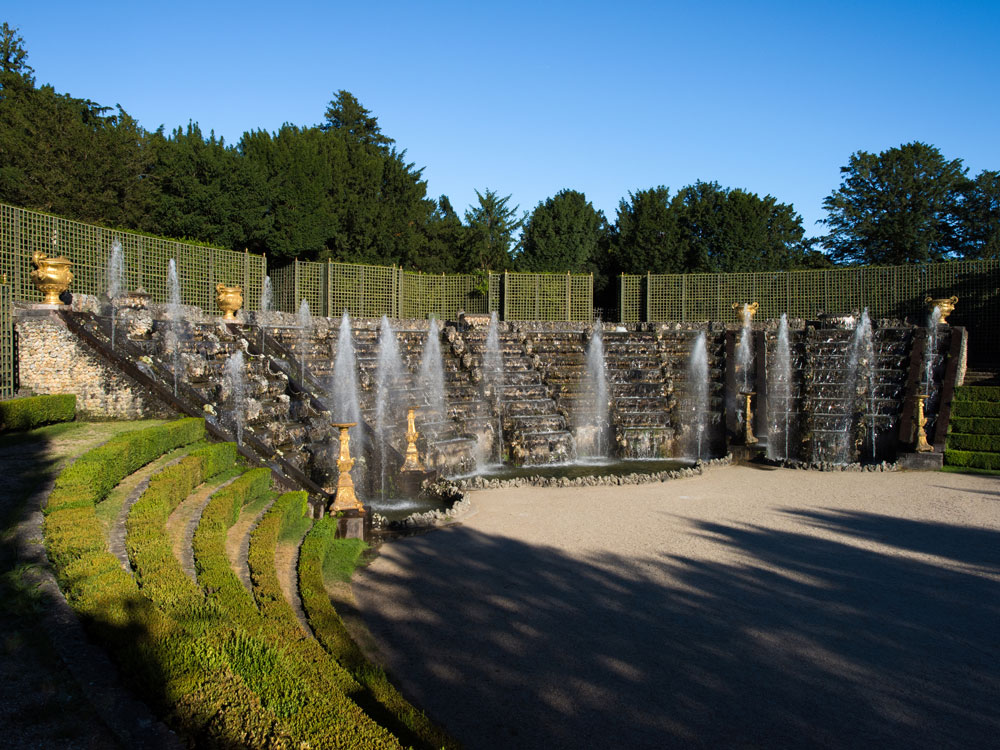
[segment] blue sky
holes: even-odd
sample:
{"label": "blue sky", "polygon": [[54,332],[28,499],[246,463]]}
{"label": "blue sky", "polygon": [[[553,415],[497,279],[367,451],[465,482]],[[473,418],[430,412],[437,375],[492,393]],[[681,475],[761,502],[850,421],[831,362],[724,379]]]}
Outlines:
{"label": "blue sky", "polygon": [[244,130],[319,123],[335,90],[348,89],[379,118],[382,128],[424,173],[430,195],[448,194],[459,213],[475,199],[475,189],[493,188],[527,210],[565,187],[580,190],[613,221],[618,203],[628,192],[663,184],[674,190],[700,179],[776,197],[801,212],[808,234],[821,234],[822,200],[840,184],[839,169],[856,150],[878,151],[917,139],[935,145],[949,158],[962,158],[972,173],[1000,167],[1000,2],[563,2],[454,3],[422,2],[343,3],[37,2],[17,0],[0,12],[0,19],[21,29],[38,82],[107,105],[120,104],[146,128],[185,126],[189,119],[235,143]]}

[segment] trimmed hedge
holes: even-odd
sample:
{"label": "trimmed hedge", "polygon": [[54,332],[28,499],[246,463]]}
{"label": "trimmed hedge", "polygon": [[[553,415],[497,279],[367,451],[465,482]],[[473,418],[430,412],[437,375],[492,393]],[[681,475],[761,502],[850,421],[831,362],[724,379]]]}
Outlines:
{"label": "trimmed hedge", "polygon": [[955,388],[954,401],[1000,401],[1000,386],[960,386]]}
{"label": "trimmed hedge", "polygon": [[955,400],[952,405],[952,418],[959,417],[1000,418],[1000,402],[994,401],[970,400],[963,401]]}
{"label": "trimmed hedge", "polygon": [[112,651],[133,686],[148,696],[172,722],[208,746],[276,746],[289,744],[286,732],[206,639],[191,638],[177,621],[157,609],[152,600],[141,592],[135,580],[106,549],[100,525],[94,513],[93,503],[104,499],[103,487],[114,486],[114,476],[122,477],[168,451],[201,438],[205,432],[203,420],[184,420],[125,434],[88,453],[60,475],[48,504],[49,513],[45,520],[45,545],[67,599],[91,632],[95,633]]}
{"label": "trimmed hedge", "polygon": [[0,401],[0,432],[26,430],[54,423],[74,421],[75,417],[76,394],[58,394],[56,395],[43,395]]}
{"label": "trimmed hedge", "polygon": [[194,538],[195,555],[199,581],[226,621],[238,626],[238,630],[224,645],[226,657],[236,673],[261,697],[262,704],[277,715],[295,740],[313,747],[400,747],[395,737],[363,711],[352,698],[364,694],[359,685],[311,639],[302,632],[292,614],[291,623],[276,606],[264,614],[258,611],[254,601],[230,566],[225,549],[227,530],[238,519],[242,506],[269,490],[270,472],[264,469],[251,471],[214,495],[204,511]]}
{"label": "trimmed hedge", "polygon": [[961,433],[950,433],[947,438],[947,449],[951,450],[985,452],[1000,452],[1000,436],[994,435],[973,434]]}
{"label": "trimmed hedge", "polygon": [[1000,453],[988,452],[981,452],[954,450],[949,449],[945,453],[944,460],[947,465],[955,467],[969,467],[996,471],[1000,471]]}
{"label": "trimmed hedge", "polygon": [[[317,522],[307,534],[300,550],[298,571],[299,591],[308,620],[317,638],[327,652],[350,672],[365,688],[374,704],[383,711],[382,723],[393,727],[396,734],[416,747],[443,748],[458,748],[458,744],[404,698],[388,679],[383,670],[369,662],[350,636],[332,603],[324,585],[323,574],[327,556],[343,553],[353,556],[361,553],[356,540],[336,540],[336,518],[328,517]],[[368,712],[374,713],[374,706]]]}
{"label": "trimmed hedge", "polygon": [[104,499],[113,488],[127,476],[169,451],[205,438],[204,419],[187,418],[164,424],[115,436],[105,443],[80,457],[57,477],[45,509],[46,514],[72,507],[86,507]]}
{"label": "trimmed hedge", "polygon": [[955,433],[978,434],[1000,435],[1000,418],[952,417],[949,424],[949,429]]}

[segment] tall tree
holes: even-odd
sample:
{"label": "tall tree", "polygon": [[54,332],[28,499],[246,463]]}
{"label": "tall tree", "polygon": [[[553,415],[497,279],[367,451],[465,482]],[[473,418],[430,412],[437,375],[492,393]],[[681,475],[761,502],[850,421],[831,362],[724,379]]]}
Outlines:
{"label": "tall tree", "polygon": [[966,170],[959,159],[946,160],[937,148],[921,142],[912,142],[875,154],[859,151],[852,155],[847,166],[841,168],[842,180],[840,187],[823,201],[828,215],[823,221],[831,230],[822,240],[836,261],[886,265],[941,260],[960,253],[959,208],[963,186],[967,183]]}
{"label": "tall tree", "polygon": [[963,256],[967,258],[1000,258],[1000,171],[982,171],[974,180],[968,181],[963,190],[962,203],[959,213],[960,223],[959,229]]}
{"label": "tall tree", "polygon": [[487,189],[483,194],[476,190],[478,205],[471,205],[464,213],[468,229],[465,270],[502,271],[510,268],[512,264],[511,252],[515,233],[524,225],[525,217],[519,215],[519,206],[509,207],[510,195],[501,198],[496,191]]}
{"label": "tall tree", "polygon": [[338,131],[362,143],[383,148],[389,147],[395,141],[383,134],[376,118],[367,108],[363,107],[356,97],[351,92],[344,90],[339,90],[329,104],[325,114],[325,121],[324,128]]}
{"label": "tall tree", "polygon": [[685,260],[679,251],[676,215],[671,211],[670,190],[663,185],[629,194],[628,200],[622,199],[619,204],[611,245],[613,273],[644,274],[649,271],[656,273],[674,273],[685,271]]}
{"label": "tall tree", "polygon": [[[18,33],[19,29],[11,27],[4,21],[0,27],[0,76],[17,76],[29,85],[34,87],[33,69],[27,62],[28,55],[24,40]],[[3,87],[4,79],[0,77],[0,87]]]}
{"label": "tall tree", "polygon": [[595,209],[582,192],[566,189],[537,205],[525,224],[522,239],[522,249],[517,259],[519,267],[531,272],[581,272],[592,271],[605,223],[604,215]]}
{"label": "tall tree", "polygon": [[803,221],[791,205],[779,203],[771,196],[760,197],[744,190],[724,188],[715,182],[699,182],[681,189],[670,204],[677,223],[677,256],[684,259],[685,270],[691,272],[744,272],[793,268],[801,265],[805,249]]}
{"label": "tall tree", "polygon": [[462,223],[447,196],[442,194],[437,200],[435,209],[431,214],[424,228],[424,240],[413,253],[401,262],[406,268],[431,273],[453,273],[463,265],[462,253],[467,244],[468,229]]}

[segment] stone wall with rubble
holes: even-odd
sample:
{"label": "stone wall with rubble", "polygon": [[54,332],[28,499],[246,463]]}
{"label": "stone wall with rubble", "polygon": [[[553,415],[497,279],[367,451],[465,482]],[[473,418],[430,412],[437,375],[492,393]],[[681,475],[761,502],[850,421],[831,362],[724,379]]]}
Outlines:
{"label": "stone wall with rubble", "polygon": [[173,414],[163,403],[143,392],[142,387],[107,363],[74,335],[54,313],[44,310],[21,309],[15,309],[15,325],[20,393],[40,394],[72,393],[77,395],[77,414],[83,418],[112,419],[129,419],[167,417]]}

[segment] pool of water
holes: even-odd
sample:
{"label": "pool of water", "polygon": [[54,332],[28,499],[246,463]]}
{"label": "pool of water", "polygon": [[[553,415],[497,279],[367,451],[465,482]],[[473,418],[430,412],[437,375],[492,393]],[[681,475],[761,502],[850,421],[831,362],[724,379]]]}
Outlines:
{"label": "pool of water", "polygon": [[[586,459],[570,463],[515,467],[498,464],[484,467],[481,471],[450,479],[468,479],[478,476],[488,479],[504,480],[529,477],[552,478],[566,477],[572,479],[591,476],[621,476],[637,473],[652,473],[676,470],[693,466],[695,461],[688,459]],[[388,498],[384,499],[368,499],[366,505],[390,520],[400,520],[414,513],[447,508],[439,500],[416,498]]]}

